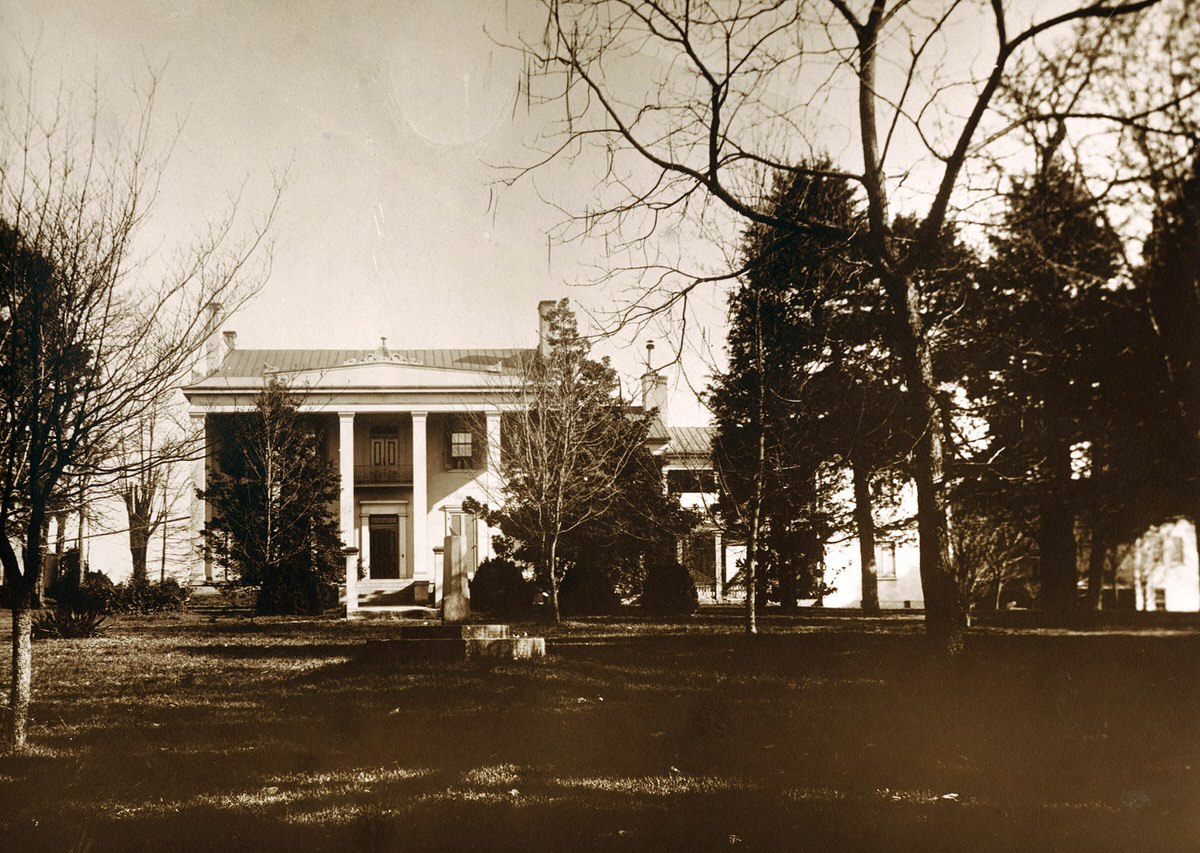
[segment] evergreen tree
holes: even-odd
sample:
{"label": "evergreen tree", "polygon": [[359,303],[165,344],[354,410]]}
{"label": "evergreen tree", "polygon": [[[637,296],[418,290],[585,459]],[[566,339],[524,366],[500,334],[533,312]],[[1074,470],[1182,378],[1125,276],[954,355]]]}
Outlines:
{"label": "evergreen tree", "polygon": [[989,442],[982,454],[989,466],[978,478],[975,487],[1006,506],[1001,515],[1023,520],[1038,545],[1041,606],[1059,618],[1074,606],[1078,574],[1075,529],[1080,506],[1081,455],[1096,433],[1098,375],[1107,369],[1097,357],[1113,290],[1108,286],[1119,270],[1120,243],[1078,173],[1058,159],[1051,159],[1034,173],[1015,182],[1009,195],[1004,230],[993,239],[993,254],[972,296],[974,364],[966,383],[974,399],[984,400]]}
{"label": "evergreen tree", "polygon": [[[744,238],[743,254],[747,269],[743,284],[730,300],[729,369],[714,385],[710,398],[719,428],[713,458],[721,475],[721,512],[751,545],[744,573],[751,600],[768,591],[790,609],[799,597],[819,597],[825,592],[821,572],[824,542],[836,523],[832,509],[837,466],[855,461],[863,480],[868,483],[879,460],[874,445],[887,419],[879,419],[877,372],[887,356],[870,336],[863,315],[882,309],[883,295],[863,273],[853,242],[822,235],[789,233],[766,227],[752,227]],[[861,225],[861,213],[848,181],[799,175],[776,188],[774,207],[778,215],[818,217],[846,233]],[[869,544],[874,536],[869,489],[860,492],[859,535]],[[864,607],[877,610],[871,545],[872,558],[864,563]]]}
{"label": "evergreen tree", "polygon": [[338,521],[333,512],[340,494],[340,479],[334,463],[322,456],[323,437],[313,424],[299,414],[296,402],[285,386],[273,378],[258,396],[253,413],[215,418],[221,471],[211,474],[209,488],[200,494],[212,507],[214,517],[203,530],[204,546],[218,563],[236,574],[243,583],[259,587],[257,611],[264,614],[316,613],[336,603],[336,590],[343,564]]}

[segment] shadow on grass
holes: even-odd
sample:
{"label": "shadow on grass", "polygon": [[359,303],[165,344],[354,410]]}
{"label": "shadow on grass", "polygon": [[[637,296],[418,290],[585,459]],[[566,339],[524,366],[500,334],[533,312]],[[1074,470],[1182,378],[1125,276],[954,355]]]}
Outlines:
{"label": "shadow on grass", "polygon": [[347,644],[321,643],[291,644],[241,644],[222,643],[218,644],[190,645],[179,647],[179,651],[190,655],[244,660],[251,659],[267,660],[276,659],[301,659],[306,660],[343,657],[355,653],[355,649]]}
{"label": "shadow on grass", "polygon": [[1058,849],[1184,847],[1198,837],[1200,742],[1195,733],[1199,638],[972,634],[964,657],[950,664],[930,658],[922,637],[908,632],[769,633],[753,639],[730,633],[619,636],[621,626],[608,626],[597,636],[555,637],[548,662],[532,665],[354,660],[364,639],[389,636],[386,629],[316,623],[305,627],[128,634],[107,641],[39,645],[33,757],[0,757],[0,849],[61,849],[708,849],[740,844],[761,849]]}

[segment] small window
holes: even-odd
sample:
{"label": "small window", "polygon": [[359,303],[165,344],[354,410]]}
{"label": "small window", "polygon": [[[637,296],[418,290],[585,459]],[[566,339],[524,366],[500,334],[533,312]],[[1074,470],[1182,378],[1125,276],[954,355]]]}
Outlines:
{"label": "small window", "polygon": [[892,542],[883,542],[876,545],[876,575],[878,580],[896,580],[896,544]]}
{"label": "small window", "polygon": [[456,469],[469,469],[473,467],[472,462],[473,453],[472,436],[469,431],[451,431],[450,438],[450,454],[452,467]]}
{"label": "small window", "polygon": [[1178,536],[1171,536],[1168,540],[1166,551],[1166,560],[1168,564],[1177,565],[1183,564],[1185,560],[1184,541],[1182,537]]}
{"label": "small window", "polygon": [[1166,590],[1163,588],[1156,588],[1153,590],[1154,600],[1154,609],[1157,611],[1165,611],[1167,606],[1166,595]]}

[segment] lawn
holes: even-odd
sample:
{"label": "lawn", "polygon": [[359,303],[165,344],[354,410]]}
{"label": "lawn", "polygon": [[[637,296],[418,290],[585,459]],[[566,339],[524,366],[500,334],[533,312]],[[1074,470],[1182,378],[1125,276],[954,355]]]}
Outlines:
{"label": "lawn", "polygon": [[648,849],[1133,850],[1200,848],[1200,634],[1185,629],[1148,635],[975,631],[962,658],[950,665],[930,660],[916,620],[767,619],[764,636],[745,638],[730,619],[702,619],[661,628],[632,620],[571,623],[548,635],[549,660],[526,665],[357,661],[364,640],[389,635],[389,625],[334,621],[164,620],[115,622],[104,639],[36,642],[33,750],[24,756],[0,755],[0,850],[478,850]]}

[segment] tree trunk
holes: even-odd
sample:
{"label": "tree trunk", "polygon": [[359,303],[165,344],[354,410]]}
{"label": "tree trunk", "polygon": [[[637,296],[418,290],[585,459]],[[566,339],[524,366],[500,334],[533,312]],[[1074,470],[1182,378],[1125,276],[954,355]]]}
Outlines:
{"label": "tree trunk", "polygon": [[32,692],[32,611],[28,594],[18,594],[11,609],[13,626],[12,641],[12,681],[10,695],[11,718],[10,745],[14,752],[22,751],[26,744],[26,731]]}
{"label": "tree trunk", "polygon": [[1068,499],[1071,472],[1070,446],[1058,437],[1051,437],[1051,446],[1047,455],[1049,475],[1040,509],[1038,540],[1040,558],[1039,563],[1041,579],[1041,605],[1051,620],[1057,623],[1063,622],[1074,608],[1077,576],[1074,518]]}
{"label": "tree trunk", "polygon": [[1087,606],[1089,611],[1096,611],[1100,609],[1101,598],[1104,579],[1104,568],[1108,551],[1107,538],[1103,529],[1104,523],[1098,510],[1093,518],[1089,550],[1087,588]]}
{"label": "tree trunk", "polygon": [[967,615],[962,595],[949,558],[947,515],[944,494],[945,459],[942,438],[943,421],[937,399],[931,352],[924,331],[919,296],[911,277],[885,276],[885,285],[893,311],[897,316],[897,346],[907,387],[907,400],[912,421],[918,431],[913,453],[914,480],[917,492],[917,515],[921,577],[927,634],[950,655],[962,650],[963,635],[967,626]]}
{"label": "tree trunk", "polygon": [[797,574],[796,559],[798,555],[780,556],[778,561],[779,583],[779,590],[782,612],[792,614],[796,612],[797,606],[797,589],[796,578]]}
{"label": "tree trunk", "polygon": [[853,485],[855,502],[854,514],[859,544],[861,572],[861,607],[864,614],[873,616],[880,614],[875,547],[875,529],[870,484],[871,471],[858,454],[852,454]]}
{"label": "tree trunk", "polygon": [[134,519],[131,515],[129,534],[132,568],[131,581],[135,584],[146,584],[148,580],[147,558],[148,544],[147,526],[143,518]]}
{"label": "tree trunk", "polygon": [[[756,555],[758,547],[761,499],[757,494],[753,506],[747,554],[743,571],[746,594],[746,633],[752,635],[757,634],[757,590],[758,576]],[[756,484],[756,490],[762,487]]]}
{"label": "tree trunk", "polygon": [[548,562],[550,589],[551,621],[557,624],[561,619],[559,604],[558,587],[558,582],[556,568],[557,537],[553,537],[549,546]]}

